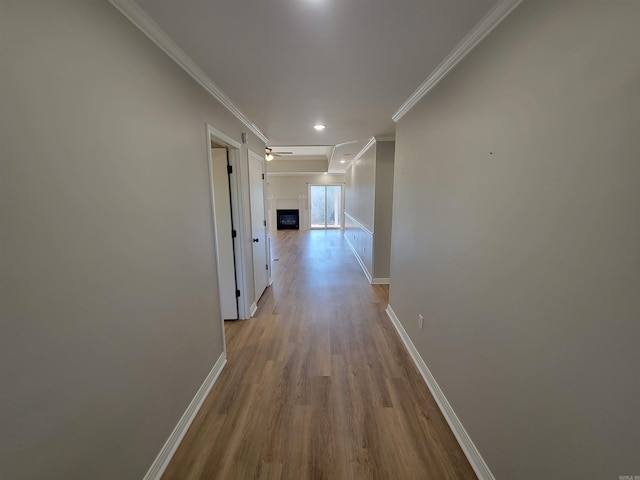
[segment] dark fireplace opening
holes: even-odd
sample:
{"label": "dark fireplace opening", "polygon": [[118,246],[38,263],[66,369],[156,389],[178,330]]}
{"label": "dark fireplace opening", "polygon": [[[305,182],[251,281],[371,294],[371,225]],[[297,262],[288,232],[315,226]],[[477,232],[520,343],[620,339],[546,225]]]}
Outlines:
{"label": "dark fireplace opening", "polygon": [[295,209],[277,209],[277,230],[288,229],[299,229],[299,210]]}

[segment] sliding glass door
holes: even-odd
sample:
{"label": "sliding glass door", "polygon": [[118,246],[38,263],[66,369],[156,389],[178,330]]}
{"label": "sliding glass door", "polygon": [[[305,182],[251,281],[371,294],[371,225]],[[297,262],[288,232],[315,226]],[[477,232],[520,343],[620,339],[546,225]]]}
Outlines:
{"label": "sliding glass door", "polygon": [[311,228],[341,228],[341,215],[342,185],[309,185],[310,195],[310,218]]}

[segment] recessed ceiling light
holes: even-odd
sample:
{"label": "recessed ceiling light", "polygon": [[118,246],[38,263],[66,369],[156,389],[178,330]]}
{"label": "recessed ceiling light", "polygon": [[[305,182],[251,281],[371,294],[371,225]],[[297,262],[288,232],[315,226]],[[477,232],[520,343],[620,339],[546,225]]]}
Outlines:
{"label": "recessed ceiling light", "polygon": [[346,161],[347,160],[343,159],[338,162],[342,164],[346,163]]}
{"label": "recessed ceiling light", "polygon": [[315,130],[320,131],[324,130],[326,127],[326,125],[322,124],[315,124],[313,127]]}

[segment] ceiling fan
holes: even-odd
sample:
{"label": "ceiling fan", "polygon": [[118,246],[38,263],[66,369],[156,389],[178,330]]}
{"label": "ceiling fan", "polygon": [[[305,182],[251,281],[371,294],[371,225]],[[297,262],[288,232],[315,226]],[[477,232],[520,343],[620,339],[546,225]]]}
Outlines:
{"label": "ceiling fan", "polygon": [[286,151],[279,152],[273,152],[271,147],[266,147],[265,150],[265,158],[268,162],[272,160],[276,157],[282,156],[293,155],[293,152],[284,152]]}

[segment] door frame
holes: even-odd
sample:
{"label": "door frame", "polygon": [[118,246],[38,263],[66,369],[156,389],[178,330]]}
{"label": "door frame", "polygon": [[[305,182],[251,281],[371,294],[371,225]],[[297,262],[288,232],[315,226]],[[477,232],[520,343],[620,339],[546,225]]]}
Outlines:
{"label": "door frame", "polygon": [[[263,195],[262,203],[263,207],[263,218],[266,223],[264,226],[264,238],[265,258],[268,266],[267,273],[267,288],[272,284],[271,272],[272,268],[270,250],[270,242],[269,227],[267,203],[267,193],[266,170],[266,166],[264,157],[250,150],[248,154],[249,159],[252,158],[261,164],[262,181],[263,187],[262,189]],[[251,314],[255,313],[260,295],[255,291],[255,300],[251,307]],[[251,228],[251,237],[253,238],[252,226]],[[251,194],[250,185],[249,187],[249,195]],[[256,272],[254,272],[255,277]]]}
{"label": "door frame", "polygon": [[[218,241],[218,234],[215,221],[215,204],[213,192],[211,141],[226,148],[228,153],[228,160],[233,172],[230,183],[232,215],[232,221],[237,233],[234,249],[235,253],[235,265],[237,286],[241,293],[238,299],[238,319],[245,319],[250,318],[246,268],[246,255],[243,247],[246,243],[245,223],[242,192],[246,190],[242,183],[241,152],[242,144],[208,124],[206,124],[206,140],[210,189],[213,214],[212,218],[214,232],[216,261],[219,262]],[[223,340],[224,338],[224,324],[223,326]],[[226,339],[225,341],[225,353],[226,351]],[[217,282],[220,283],[220,277]]]}
{"label": "door frame", "polygon": [[231,202],[231,194],[230,190],[231,176],[229,172],[229,149],[212,141],[211,148],[213,160],[210,165],[213,179],[213,188],[212,192],[215,204],[212,208],[215,210],[214,221],[218,229],[216,239],[220,299],[220,307],[223,312],[223,320],[234,320],[239,318],[238,311],[239,298],[236,294],[238,287],[235,265],[236,261],[235,248],[235,239],[233,233],[236,227],[233,223],[233,208]]}
{"label": "door frame", "polygon": [[[308,203],[309,229],[329,229],[326,224],[326,217],[325,220],[325,227],[313,227],[311,220],[311,212],[312,208],[311,201],[311,191],[312,187],[316,186],[325,187],[332,186],[336,186],[341,187],[340,198],[340,203],[341,201],[339,216],[340,225],[337,227],[331,227],[330,229],[335,230],[339,229],[342,230],[344,229],[344,215],[345,207],[344,209],[345,193],[345,184],[337,182],[332,182],[330,183],[310,183],[307,185],[308,189]],[[326,200],[326,192],[325,194],[325,202]]]}

